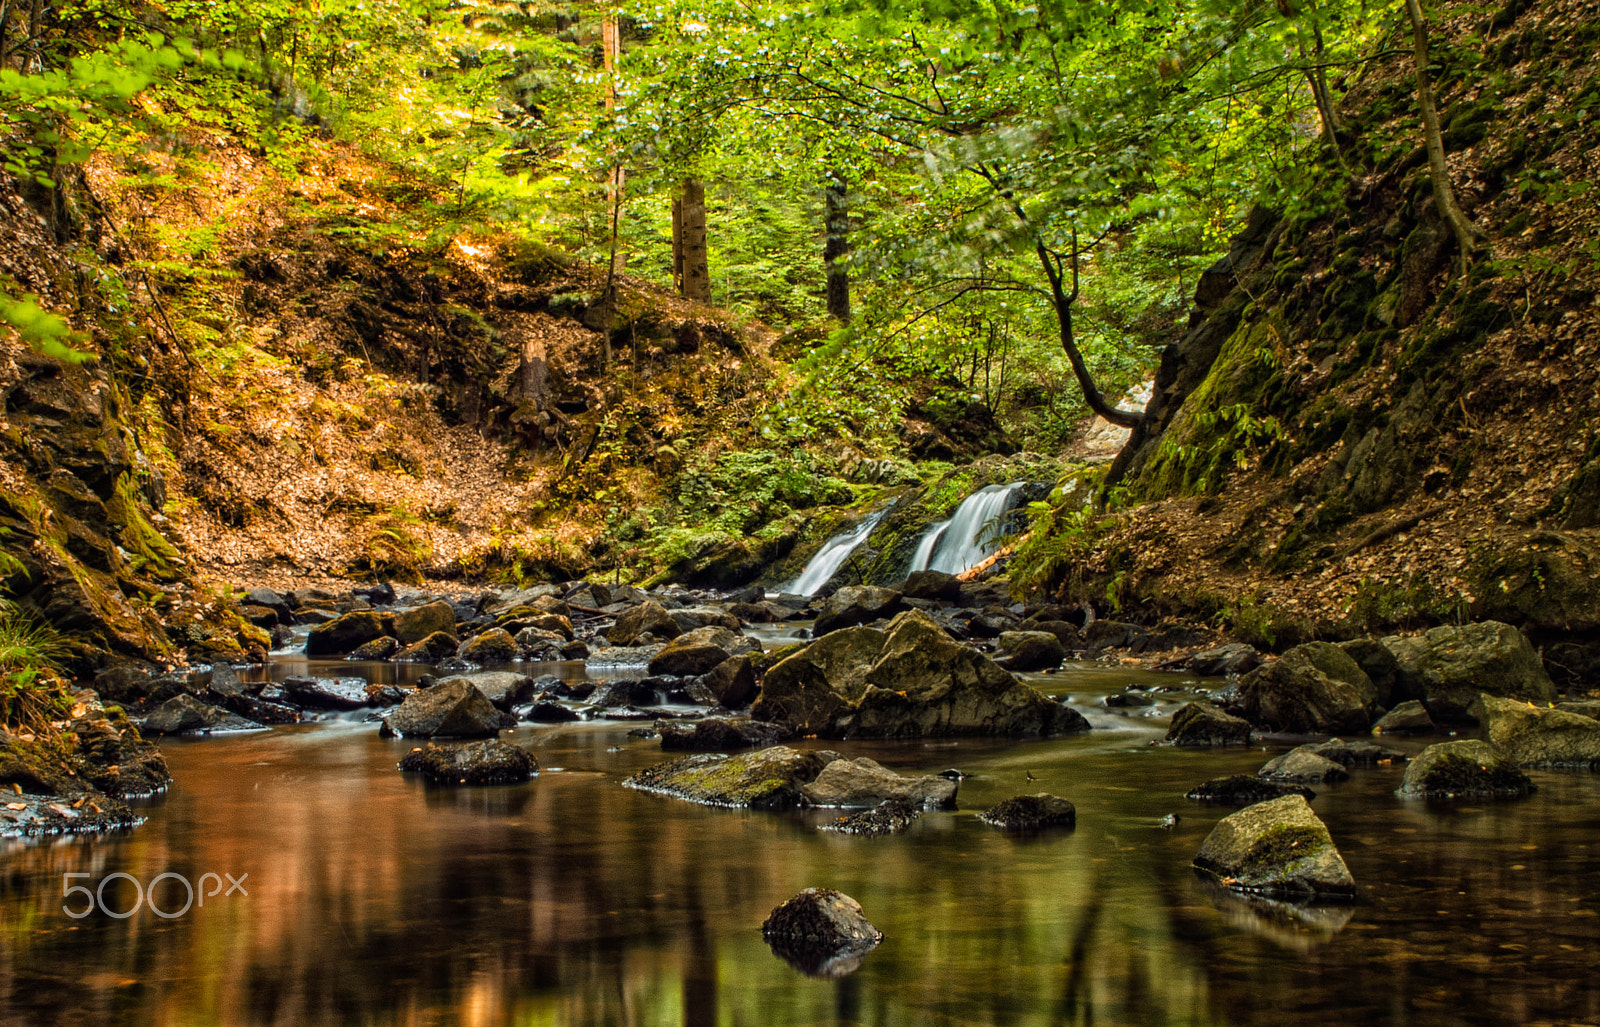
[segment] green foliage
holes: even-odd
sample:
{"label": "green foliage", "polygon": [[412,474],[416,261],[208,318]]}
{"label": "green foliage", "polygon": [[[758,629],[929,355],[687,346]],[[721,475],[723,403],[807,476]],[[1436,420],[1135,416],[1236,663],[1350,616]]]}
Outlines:
{"label": "green foliage", "polygon": [[40,308],[37,297],[31,295],[18,299],[13,299],[0,292],[0,322],[15,328],[24,342],[41,354],[69,363],[82,363],[94,355],[69,344],[83,340],[82,334],[73,331],[64,319]]}

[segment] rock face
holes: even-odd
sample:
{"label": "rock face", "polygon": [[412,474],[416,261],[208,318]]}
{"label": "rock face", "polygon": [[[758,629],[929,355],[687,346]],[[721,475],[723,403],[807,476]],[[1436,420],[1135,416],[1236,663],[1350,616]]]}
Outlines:
{"label": "rock face", "polygon": [[736,808],[787,809],[806,804],[801,788],[815,779],[827,764],[838,758],[838,753],[796,750],[785,746],[777,746],[734,756],[705,754],[683,757],[647,768],[622,782],[626,787],[707,805]]}
{"label": "rock face", "polygon": [[722,752],[775,745],[792,737],[792,732],[778,725],[741,718],[709,718],[696,721],[661,721],[655,728],[660,735],[661,749],[669,751]]}
{"label": "rock face", "polygon": [[1226,887],[1239,891],[1294,901],[1351,901],[1355,895],[1355,883],[1327,830],[1301,795],[1291,795],[1242,808],[1219,822],[1203,844],[1193,863],[1196,868],[1214,876]]}
{"label": "rock face", "polygon": [[1482,695],[1469,711],[1482,723],[1487,740],[1506,761],[1517,767],[1540,766],[1589,767],[1600,765],[1600,720],[1573,711],[1536,706],[1514,700]]}
{"label": "rock face", "polygon": [[1348,780],[1349,774],[1343,765],[1318,754],[1310,746],[1301,746],[1271,760],[1258,771],[1258,776],[1267,781],[1290,784],[1318,784]]}
{"label": "rock face", "polygon": [[884,836],[902,833],[921,815],[921,807],[899,799],[889,799],[872,808],[839,817],[835,820],[820,826],[819,830],[864,836]]}
{"label": "rock face", "polygon": [[848,896],[831,889],[808,888],[773,910],[762,926],[763,937],[775,953],[805,973],[814,976],[842,976],[856,970],[861,957],[882,942],[883,934],[867,920],[859,903]]}
{"label": "rock face", "polygon": [[308,635],[305,650],[308,656],[345,655],[368,643],[391,634],[390,625],[385,618],[372,611],[354,611],[313,627]]}
{"label": "rock face", "polygon": [[486,785],[516,783],[530,779],[538,770],[537,761],[525,750],[496,739],[462,744],[442,745],[431,743],[411,751],[398,764],[400,771],[421,773],[430,783],[448,785]]}
{"label": "rock face", "polygon": [[822,602],[813,630],[818,637],[838,629],[859,625],[894,615],[904,608],[902,594],[896,590],[873,585],[858,585],[841,588]]}
{"label": "rock face", "polygon": [[1460,720],[1480,694],[1545,703],[1555,699],[1555,689],[1536,651],[1521,633],[1506,623],[1487,621],[1458,627],[1444,626],[1431,629],[1424,636],[1392,637],[1381,640],[1396,658],[1400,686],[1422,698],[1434,719]]}
{"label": "rock face", "polygon": [[384,732],[407,738],[459,737],[466,738],[493,737],[499,732],[501,715],[485,695],[465,678],[455,678],[409,695],[400,706],[384,719]]}
{"label": "rock face", "polygon": [[831,737],[900,738],[975,735],[1053,735],[1089,729],[1082,715],[1045,697],[984,656],[955,642],[935,621],[917,609],[897,615],[886,633],[859,627],[834,632],[768,669],[751,712],[755,718],[785,724],[799,733]]}
{"label": "rock face", "polygon": [[1246,806],[1279,798],[1288,795],[1299,795],[1308,800],[1315,798],[1315,792],[1303,786],[1276,781],[1268,781],[1254,775],[1240,774],[1208,781],[1191,790],[1185,797],[1193,800],[1224,805]]}
{"label": "rock face", "polygon": [[1345,651],[1328,642],[1310,642],[1290,649],[1278,661],[1250,672],[1240,683],[1241,704],[1246,719],[1274,731],[1306,733],[1366,732],[1372,721],[1378,697],[1371,679]]}
{"label": "rock face", "polygon": [[908,777],[897,774],[867,757],[855,759],[838,759],[826,765],[813,781],[801,788],[802,793],[812,806],[873,806],[889,799],[902,800],[923,808],[950,808],[954,805],[959,782],[935,775]]}
{"label": "rock face", "polygon": [[1192,747],[1206,747],[1248,744],[1252,729],[1249,722],[1226,713],[1212,703],[1196,700],[1180,708],[1173,716],[1165,741],[1177,746]]}
{"label": "rock face", "polygon": [[979,818],[989,825],[1009,831],[1035,831],[1051,828],[1071,828],[1075,826],[1075,806],[1067,800],[1045,792],[1032,795],[1018,796],[1004,801],[980,813]]}
{"label": "rock face", "polygon": [[641,636],[648,633],[659,639],[669,639],[677,637],[681,632],[679,625],[660,604],[652,600],[648,600],[618,614],[612,627],[605,633],[613,647],[626,647],[635,645]]}
{"label": "rock face", "polygon": [[1066,650],[1055,634],[1044,631],[1009,631],[1000,633],[997,645],[1000,652],[1004,654],[1007,668],[1014,671],[1034,671],[1058,667],[1066,657]]}
{"label": "rock face", "polygon": [[1458,740],[1431,745],[1409,763],[1398,794],[1403,797],[1432,799],[1520,797],[1531,793],[1535,787],[1529,777],[1506,760],[1488,743],[1478,740]]}

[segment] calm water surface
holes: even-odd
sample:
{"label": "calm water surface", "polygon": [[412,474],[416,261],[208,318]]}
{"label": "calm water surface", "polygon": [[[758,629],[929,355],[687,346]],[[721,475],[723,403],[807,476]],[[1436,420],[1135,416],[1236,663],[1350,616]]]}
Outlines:
{"label": "calm water surface", "polygon": [[[1151,716],[1095,715],[1092,735],[1041,742],[842,743],[832,747],[907,771],[966,770],[957,812],[927,814],[905,836],[855,839],[816,831],[823,813],[782,815],[706,809],[622,789],[623,777],[662,758],[654,742],[628,738],[625,722],[519,728],[514,740],[534,749],[545,772],[527,785],[467,790],[432,789],[394,769],[411,742],[379,740],[373,725],[337,721],[164,746],[176,782],[139,829],[122,837],[13,846],[0,852],[0,1024],[433,1024],[938,1025],[1600,1022],[1600,775],[1542,773],[1537,795],[1523,802],[1442,809],[1393,798],[1401,770],[1380,766],[1322,790],[1316,802],[1362,889],[1361,905],[1306,914],[1256,905],[1210,891],[1187,867],[1220,811],[1181,798],[1202,779],[1255,769],[1270,752],[1158,749],[1170,704]],[[770,909],[805,886],[833,886],[857,898],[887,939],[843,980],[808,979],[768,952],[758,927]],[[77,872],[91,885],[118,871],[150,884],[160,873],[233,875],[249,890],[165,920],[143,908],[127,919],[62,913],[63,874]],[[1077,831],[1018,841],[982,825],[974,812],[1011,795],[1041,789],[1069,797],[1078,807]],[[1130,682],[1173,685],[1178,678],[1085,664],[1035,681],[1085,704]],[[133,903],[133,888],[115,880],[104,895],[118,911]],[[181,908],[185,893],[169,879],[157,892],[164,910]],[[273,673],[304,672],[305,663],[282,661]],[[352,664],[324,664],[321,673],[350,673]],[[1157,825],[1174,811],[1183,818],[1172,831]]]}

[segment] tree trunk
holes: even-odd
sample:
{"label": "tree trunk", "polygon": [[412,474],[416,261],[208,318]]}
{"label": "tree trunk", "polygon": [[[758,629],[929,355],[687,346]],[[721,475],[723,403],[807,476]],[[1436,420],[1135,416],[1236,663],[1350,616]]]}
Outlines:
{"label": "tree trunk", "polygon": [[1058,261],[1042,243],[1036,243],[1036,253],[1051,287],[1052,303],[1057,317],[1060,342],[1068,357],[1087,404],[1093,412],[1114,425],[1132,429],[1140,423],[1142,415],[1118,409],[1105,400],[1075,342],[1072,320],[1072,306],[1078,294],[1076,239],[1074,235],[1073,272],[1073,286],[1070,294],[1065,291]]}
{"label": "tree trunk", "polygon": [[1405,0],[1414,33],[1414,49],[1417,77],[1417,91],[1430,167],[1431,180],[1437,206],[1442,217],[1450,226],[1458,244],[1460,267],[1465,272],[1477,239],[1482,233],[1466,216],[1456,201],[1446,164],[1438,113],[1428,77],[1428,28],[1418,0]]}
{"label": "tree trunk", "polygon": [[674,289],[683,296],[683,275],[684,265],[683,242],[683,211],[681,198],[673,198],[671,214],[672,254],[672,278]]}
{"label": "tree trunk", "polygon": [[703,184],[689,177],[684,180],[681,208],[682,276],[682,295],[688,299],[703,302],[710,302],[710,290],[707,252],[706,217]]}
{"label": "tree trunk", "polygon": [[823,256],[826,270],[826,301],[828,314],[845,324],[851,321],[849,274],[842,261],[848,252],[848,237],[849,227],[847,201],[847,185],[843,175],[835,170],[825,188],[826,238]]}

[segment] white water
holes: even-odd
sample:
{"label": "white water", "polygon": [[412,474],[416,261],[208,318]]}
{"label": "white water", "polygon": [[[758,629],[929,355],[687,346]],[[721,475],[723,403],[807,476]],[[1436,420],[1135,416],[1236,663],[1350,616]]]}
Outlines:
{"label": "white water", "polygon": [[855,528],[830,538],[808,563],[799,577],[783,587],[778,591],[801,595],[812,596],[831,578],[860,544],[864,542],[888,511],[888,507],[884,507],[863,519]]}
{"label": "white water", "polygon": [[1005,485],[991,485],[979,490],[964,500],[949,520],[931,526],[920,540],[909,571],[929,569],[958,574],[978,564],[990,553],[1000,532],[998,524],[991,523],[1010,508],[1013,496],[1026,483],[1015,482]]}

